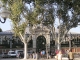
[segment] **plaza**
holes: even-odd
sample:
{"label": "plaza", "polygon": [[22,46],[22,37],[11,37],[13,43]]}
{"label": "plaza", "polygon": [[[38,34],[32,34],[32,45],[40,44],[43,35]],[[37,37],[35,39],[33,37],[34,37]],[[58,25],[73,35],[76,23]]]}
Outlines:
{"label": "plaza", "polygon": [[[57,60],[55,58],[51,59],[17,59],[13,58],[13,59],[0,59],[1,60],[14,60],[14,59],[17,60]],[[62,60],[68,60],[68,58],[62,58]],[[80,58],[76,58],[73,60],[80,60]]]}

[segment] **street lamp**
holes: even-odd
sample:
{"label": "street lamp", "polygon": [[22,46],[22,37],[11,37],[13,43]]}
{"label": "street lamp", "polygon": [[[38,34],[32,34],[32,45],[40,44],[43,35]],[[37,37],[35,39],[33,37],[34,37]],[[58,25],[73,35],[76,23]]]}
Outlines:
{"label": "street lamp", "polygon": [[73,48],[71,46],[71,34],[70,32],[69,41],[69,49]]}
{"label": "street lamp", "polygon": [[12,37],[11,35],[9,39],[10,41],[10,50],[12,50]]}
{"label": "street lamp", "polygon": [[6,18],[8,18],[10,14],[10,10],[9,12],[5,7],[1,7],[0,11],[0,15],[3,19],[3,22],[1,18],[0,21],[1,23],[5,23],[6,22]]}
{"label": "street lamp", "polygon": [[12,50],[12,39],[10,39],[10,50]]}

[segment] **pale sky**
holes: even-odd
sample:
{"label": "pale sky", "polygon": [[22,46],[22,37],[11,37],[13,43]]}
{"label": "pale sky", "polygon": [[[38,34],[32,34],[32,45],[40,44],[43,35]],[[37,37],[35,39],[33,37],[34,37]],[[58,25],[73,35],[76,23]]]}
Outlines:
{"label": "pale sky", "polygon": [[[11,30],[12,29],[11,26],[12,28],[10,20],[8,18],[5,23],[1,23],[0,21],[0,28],[4,31]],[[79,26],[75,28],[73,28],[69,31],[71,32],[78,33],[80,33],[80,26]]]}
{"label": "pale sky", "polygon": [[12,28],[10,20],[8,18],[5,23],[1,23],[0,21],[0,27],[3,31],[10,30],[11,30],[11,26]]}
{"label": "pale sky", "polygon": [[[0,28],[4,31],[11,30],[12,28],[11,23],[9,19],[7,19],[5,23],[1,23],[0,21]],[[79,26],[75,28],[73,28],[69,31],[71,32],[80,33],[80,26]]]}

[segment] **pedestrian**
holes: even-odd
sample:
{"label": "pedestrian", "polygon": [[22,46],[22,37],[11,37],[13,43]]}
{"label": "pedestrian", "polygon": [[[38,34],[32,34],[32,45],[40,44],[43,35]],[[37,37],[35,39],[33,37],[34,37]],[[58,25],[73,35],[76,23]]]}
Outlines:
{"label": "pedestrian", "polygon": [[45,55],[45,50],[43,50],[42,52],[42,56],[44,59]]}
{"label": "pedestrian", "polygon": [[58,60],[62,60],[62,52],[61,49],[57,55],[56,54],[56,59]]}
{"label": "pedestrian", "polygon": [[55,51],[56,55],[60,52],[58,50]]}
{"label": "pedestrian", "polygon": [[49,51],[48,53],[48,59],[52,58],[51,57],[51,55]]}
{"label": "pedestrian", "polygon": [[68,60],[73,60],[74,58],[73,54],[72,49],[70,49],[68,55]]}
{"label": "pedestrian", "polygon": [[45,56],[45,50],[43,50],[39,53],[41,54],[41,58],[44,58]]}
{"label": "pedestrian", "polygon": [[21,53],[19,53],[19,58],[21,58]]}
{"label": "pedestrian", "polygon": [[40,55],[42,59],[42,55],[43,55],[41,50]]}
{"label": "pedestrian", "polygon": [[38,57],[36,52],[34,53],[33,54],[33,59],[37,59]]}

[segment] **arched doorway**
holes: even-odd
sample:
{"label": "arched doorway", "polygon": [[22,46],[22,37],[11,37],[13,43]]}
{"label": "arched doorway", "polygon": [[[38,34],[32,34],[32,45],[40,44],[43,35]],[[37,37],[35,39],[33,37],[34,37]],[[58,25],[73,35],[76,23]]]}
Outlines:
{"label": "arched doorway", "polygon": [[36,42],[36,51],[38,52],[42,50],[46,50],[46,38],[45,37],[41,35],[42,36],[38,36]]}

